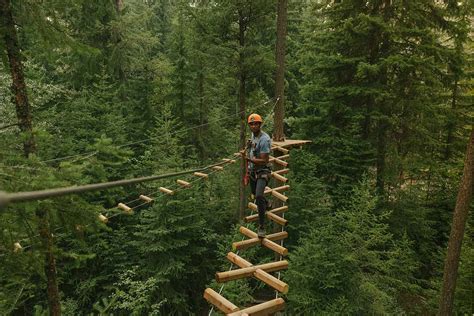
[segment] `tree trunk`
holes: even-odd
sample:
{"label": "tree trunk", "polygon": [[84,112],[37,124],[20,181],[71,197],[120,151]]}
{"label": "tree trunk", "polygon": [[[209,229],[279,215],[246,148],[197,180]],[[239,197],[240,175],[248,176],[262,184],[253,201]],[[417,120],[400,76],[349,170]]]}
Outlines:
{"label": "tree trunk", "polygon": [[452,155],[452,149],[451,151],[452,144],[454,140],[455,118],[455,113],[457,105],[458,95],[458,91],[459,85],[457,75],[455,75],[454,81],[452,89],[451,104],[451,114],[448,118],[447,129],[447,134],[445,151],[444,155],[446,160],[450,159]]}
{"label": "tree trunk", "polygon": [[33,133],[30,104],[28,100],[19,44],[11,7],[10,0],[0,0],[0,17],[1,29],[3,29],[3,37],[9,62],[11,76],[12,78],[12,87],[13,99],[16,109],[19,128],[26,136],[23,143],[24,151],[24,155],[27,157],[36,151],[36,145]]}
{"label": "tree trunk", "polygon": [[285,101],[284,92],[285,84],[284,80],[285,68],[286,41],[287,23],[287,0],[278,0],[277,11],[277,28],[276,51],[276,64],[277,66],[275,80],[275,97],[277,98],[274,117],[274,125],[273,140],[280,141],[284,140],[284,129]]}
{"label": "tree trunk", "polygon": [[[246,73],[244,63],[245,55],[244,57],[245,38],[246,24],[242,11],[239,10],[239,58],[238,62],[239,74],[239,102],[240,124],[239,149],[244,149],[246,142],[246,112],[245,114],[246,108]],[[245,168],[246,166],[245,162],[242,158],[240,165],[239,192],[239,204],[238,217],[241,221],[244,217],[246,206],[245,186],[243,182],[243,179],[246,172]]]}
{"label": "tree trunk", "polygon": [[379,119],[377,134],[377,139],[376,174],[376,185],[377,191],[380,196],[383,196],[384,192],[385,183],[384,179],[385,175],[385,167],[386,145],[386,130],[387,128],[386,123]]}
{"label": "tree trunk", "polygon": [[474,127],[473,127],[467,148],[463,175],[457,197],[453,218],[444,269],[443,278],[443,283],[438,314],[442,316],[448,315],[452,315],[456,282],[462,243],[469,209],[472,198],[474,169],[473,165],[474,161]]}
{"label": "tree trunk", "polygon": [[[32,123],[31,109],[29,104],[24,76],[19,43],[12,12],[10,0],[0,0],[0,18],[1,28],[4,32],[3,36],[7,52],[12,80],[12,89],[18,122],[21,131],[27,135],[23,144],[25,157],[29,157],[30,154],[36,153],[36,144],[33,132]],[[53,241],[46,212],[37,210],[38,225],[38,229],[45,253],[45,264],[44,268],[47,279],[47,292],[50,315],[56,316],[61,314],[59,295],[56,274],[56,268],[53,250]]]}
{"label": "tree trunk", "polygon": [[50,228],[48,216],[48,212],[41,210],[37,210],[36,214],[39,220],[39,224],[38,227],[43,247],[45,251],[45,272],[47,279],[47,294],[50,316],[57,316],[61,315],[61,310],[59,293],[57,279],[56,267],[54,255],[53,250],[53,239]]}

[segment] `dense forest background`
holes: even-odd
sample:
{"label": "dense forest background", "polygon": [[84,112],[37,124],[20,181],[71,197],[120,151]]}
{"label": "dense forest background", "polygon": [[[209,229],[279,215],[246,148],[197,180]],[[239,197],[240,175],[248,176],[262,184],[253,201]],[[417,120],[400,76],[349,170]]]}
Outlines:
{"label": "dense forest background", "polygon": [[[311,144],[291,153],[289,232],[290,268],[281,275],[290,286],[286,315],[378,314],[435,314],[438,307],[446,248],[469,135],[473,124],[473,82],[472,5],[470,1],[435,0],[291,0],[288,7],[285,134],[288,138],[312,140]],[[16,192],[137,177],[198,167],[232,155],[239,147],[240,105],[244,102],[246,113],[259,112],[266,122],[263,129],[271,134],[273,128],[276,22],[276,1],[268,0],[103,0],[56,0],[50,1],[18,0],[11,3],[25,74],[32,119],[33,136],[20,130],[11,89],[10,67],[3,37],[8,28],[0,28],[0,154],[0,187],[2,191]],[[53,252],[63,315],[162,315],[205,314],[209,307],[201,296],[205,287],[211,285],[215,272],[229,268],[224,258],[237,237],[239,168],[237,164],[172,197],[161,196],[152,206],[137,208],[132,216],[120,215],[115,205],[173,184],[170,180],[11,206],[0,212],[0,315],[48,315],[48,286],[45,263]],[[474,313],[474,222],[471,211],[464,238],[453,310],[460,315]],[[223,292],[233,303],[246,304],[267,290],[250,279],[230,283]],[[263,249],[243,253],[254,263],[269,257]],[[29,137],[35,138],[36,150],[25,158],[24,144]],[[99,213],[114,216],[106,226],[96,219]],[[36,233],[47,226],[54,235],[47,240]],[[14,243],[21,241],[22,251],[15,251]]]}

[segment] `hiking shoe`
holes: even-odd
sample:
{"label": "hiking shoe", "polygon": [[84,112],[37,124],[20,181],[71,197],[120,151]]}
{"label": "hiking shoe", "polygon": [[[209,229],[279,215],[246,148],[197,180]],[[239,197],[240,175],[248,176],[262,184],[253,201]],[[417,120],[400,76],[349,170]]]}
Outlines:
{"label": "hiking shoe", "polygon": [[265,228],[263,227],[259,227],[258,230],[257,234],[259,238],[265,238],[266,234]]}

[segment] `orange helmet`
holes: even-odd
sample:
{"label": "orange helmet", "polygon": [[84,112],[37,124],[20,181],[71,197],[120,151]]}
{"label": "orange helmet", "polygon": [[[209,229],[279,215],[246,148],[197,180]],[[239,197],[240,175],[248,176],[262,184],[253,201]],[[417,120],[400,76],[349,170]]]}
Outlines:
{"label": "orange helmet", "polygon": [[255,113],[254,113],[250,115],[249,114],[248,120],[248,124],[255,122],[258,122],[263,123],[262,117],[259,115]]}

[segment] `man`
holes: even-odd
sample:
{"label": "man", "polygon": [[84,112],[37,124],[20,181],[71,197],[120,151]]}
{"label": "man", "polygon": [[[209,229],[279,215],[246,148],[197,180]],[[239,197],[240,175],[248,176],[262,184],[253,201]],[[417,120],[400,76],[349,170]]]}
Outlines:
{"label": "man", "polygon": [[271,173],[271,168],[269,162],[269,158],[271,147],[271,139],[268,134],[262,131],[261,128],[263,121],[260,115],[256,114],[251,114],[248,118],[248,123],[252,132],[252,136],[248,146],[246,158],[248,162],[248,169],[250,177],[250,182],[252,194],[255,196],[256,202],[258,209],[259,218],[258,237],[264,238],[266,234],[264,224],[267,201],[264,195],[264,191],[270,179]]}

